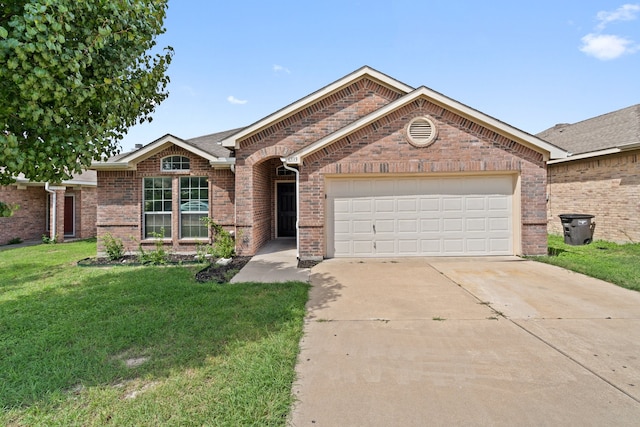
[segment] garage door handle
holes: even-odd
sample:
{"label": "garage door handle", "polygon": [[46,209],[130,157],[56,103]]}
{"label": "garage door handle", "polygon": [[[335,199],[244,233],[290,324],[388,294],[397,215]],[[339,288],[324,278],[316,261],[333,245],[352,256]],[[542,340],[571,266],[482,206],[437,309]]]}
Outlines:
{"label": "garage door handle", "polygon": [[376,228],[374,223],[373,225],[373,229],[374,235],[376,232]]}

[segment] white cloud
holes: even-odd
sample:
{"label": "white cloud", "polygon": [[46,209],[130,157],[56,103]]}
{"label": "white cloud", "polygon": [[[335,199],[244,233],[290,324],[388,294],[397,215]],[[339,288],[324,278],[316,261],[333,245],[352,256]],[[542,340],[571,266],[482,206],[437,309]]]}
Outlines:
{"label": "white cloud", "polygon": [[288,74],[290,74],[291,73],[289,69],[280,65],[273,65],[273,71],[276,72],[284,72]]}
{"label": "white cloud", "polygon": [[605,29],[608,24],[617,21],[630,21],[635,20],[640,12],[640,4],[625,4],[612,12],[606,11],[602,11],[598,12],[596,16],[599,23],[596,28],[601,31]]}
{"label": "white cloud", "polygon": [[596,18],[599,21],[595,28],[595,31],[586,35],[581,39],[582,43],[580,50],[584,53],[600,60],[612,60],[621,57],[622,55],[635,53],[640,50],[640,45],[630,39],[621,36],[610,34],[601,34],[609,24],[619,21],[632,21],[636,19],[640,13],[640,4],[625,4],[613,11],[601,11],[597,13]]}
{"label": "white cloud", "polygon": [[638,51],[640,47],[631,40],[614,35],[596,34],[591,33],[582,38],[583,45],[580,47],[580,51],[601,60],[610,60],[615,59],[625,54],[629,54]]}
{"label": "white cloud", "polygon": [[242,105],[247,103],[249,101],[245,100],[242,100],[238,99],[231,95],[227,97],[227,101],[232,104]]}

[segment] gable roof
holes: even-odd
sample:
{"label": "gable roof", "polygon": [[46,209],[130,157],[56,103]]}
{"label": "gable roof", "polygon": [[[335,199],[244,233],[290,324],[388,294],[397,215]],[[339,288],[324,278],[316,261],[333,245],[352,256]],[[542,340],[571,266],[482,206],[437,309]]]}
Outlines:
{"label": "gable roof", "polygon": [[135,169],[137,164],[142,161],[172,145],[178,146],[190,152],[208,160],[212,166],[219,165],[221,166],[234,164],[236,160],[231,157],[231,151],[220,144],[221,140],[243,129],[241,128],[206,135],[186,140],[182,139],[170,134],[167,134],[153,142],[131,152],[122,153],[112,157],[102,162],[93,162],[90,168],[98,170]]}
{"label": "gable roof", "polygon": [[[632,106],[572,124],[558,124],[536,135],[541,138],[561,147],[574,155],[581,155],[580,158],[591,157],[597,155],[609,154],[631,148],[640,143],[640,104]],[[585,155],[592,152],[591,156]]]}
{"label": "gable roof", "polygon": [[399,81],[368,66],[364,66],[359,69],[305,97],[304,97],[243,129],[239,132],[228,137],[222,140],[222,146],[232,148],[239,148],[238,141],[247,137],[293,114],[359,80],[366,77],[377,82],[386,87],[403,94],[411,92],[415,89]]}
{"label": "gable roof", "polygon": [[532,149],[543,154],[545,159],[566,157],[568,153],[556,146],[507,124],[424,86],[422,86],[383,107],[331,134],[307,146],[286,158],[288,164],[302,164],[304,158],[374,122],[384,116],[418,99],[423,98],[445,109],[461,116]]}

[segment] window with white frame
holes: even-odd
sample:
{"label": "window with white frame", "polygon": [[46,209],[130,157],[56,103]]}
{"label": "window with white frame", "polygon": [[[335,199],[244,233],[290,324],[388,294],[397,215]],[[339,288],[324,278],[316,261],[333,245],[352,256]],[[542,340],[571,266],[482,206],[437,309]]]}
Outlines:
{"label": "window with white frame", "polygon": [[190,159],[187,157],[175,155],[174,156],[170,156],[162,158],[161,165],[162,171],[166,171],[189,170],[190,168]]}
{"label": "window with white frame", "polygon": [[172,177],[163,177],[161,178],[144,178],[143,202],[144,212],[144,238],[165,237],[171,237],[172,233]]}
{"label": "window with white frame", "polygon": [[208,229],[206,224],[201,221],[201,218],[207,217],[209,214],[208,178],[204,177],[180,177],[180,238],[204,238],[208,237]]}

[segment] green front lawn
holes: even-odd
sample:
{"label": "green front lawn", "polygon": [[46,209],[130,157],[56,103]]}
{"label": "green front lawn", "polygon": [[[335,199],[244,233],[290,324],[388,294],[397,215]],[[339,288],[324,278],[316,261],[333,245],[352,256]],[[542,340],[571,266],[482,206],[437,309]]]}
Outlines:
{"label": "green front lawn", "polygon": [[195,282],[194,274],[198,267],[77,267],[78,260],[95,254],[95,240],[64,244],[44,245],[0,251],[0,425],[86,425],[284,425],[292,400],[291,390],[308,289],[304,283],[221,285]]}
{"label": "green front lawn", "polygon": [[562,236],[550,235],[548,241],[550,256],[532,257],[536,261],[548,263],[604,280],[632,290],[640,291],[640,244],[625,244],[621,245],[604,241],[596,241],[588,245],[578,246],[573,246],[565,244]]}

